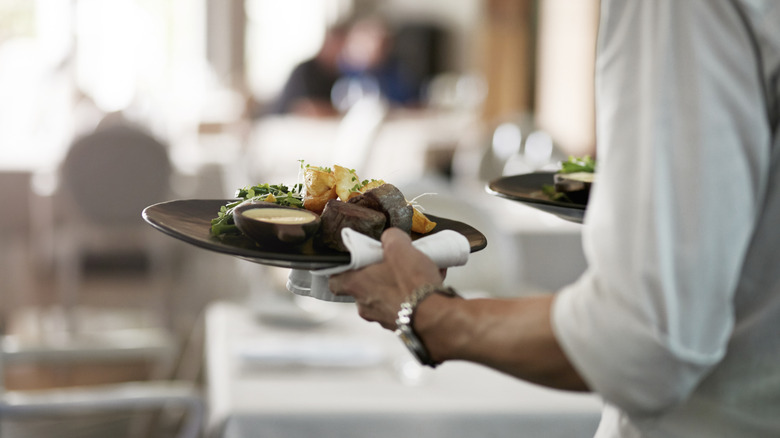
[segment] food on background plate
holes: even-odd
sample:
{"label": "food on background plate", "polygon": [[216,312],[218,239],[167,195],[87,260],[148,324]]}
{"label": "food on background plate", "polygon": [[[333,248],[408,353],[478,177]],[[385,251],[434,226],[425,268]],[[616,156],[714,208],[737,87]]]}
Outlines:
{"label": "food on background plate", "polygon": [[[236,207],[244,203],[256,201],[270,202],[290,207],[302,208],[322,216],[321,232],[317,232],[317,242],[340,251],[347,250],[341,242],[340,229],[347,226],[377,238],[385,228],[392,226],[400,228],[406,232],[430,233],[437,224],[427,218],[413,202],[407,201],[398,188],[381,180],[360,180],[354,170],[337,165],[332,168],[302,165],[303,183],[291,186],[260,184],[239,189],[236,195],[239,199],[223,206],[211,222],[211,234],[216,237],[240,233],[234,222],[233,213]],[[357,208],[366,209],[379,214],[383,219],[381,229],[376,233],[377,223],[375,214],[363,212],[359,213]],[[338,203],[331,206],[326,214],[327,207],[330,203]],[[365,224],[359,223],[361,218],[367,220]],[[345,207],[339,204],[349,204],[353,207]]]}
{"label": "food on background plate", "polygon": [[570,156],[568,160],[561,163],[561,169],[553,175],[553,185],[544,185],[543,191],[552,201],[569,202],[583,205],[588,203],[591,187],[596,177],[596,161],[588,156],[578,158]]}
{"label": "food on background plate", "polygon": [[571,202],[579,204],[587,204],[589,199],[590,190],[595,177],[595,173],[580,172],[569,174],[558,174],[554,175],[554,188],[556,193],[564,195]]}

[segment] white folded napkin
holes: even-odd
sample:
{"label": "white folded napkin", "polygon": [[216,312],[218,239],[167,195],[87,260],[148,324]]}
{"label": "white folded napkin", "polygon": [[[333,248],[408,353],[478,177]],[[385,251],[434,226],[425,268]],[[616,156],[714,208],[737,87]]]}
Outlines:
{"label": "white folded napkin", "polygon": [[[332,294],[328,287],[328,276],[348,271],[359,269],[382,261],[383,257],[381,242],[346,227],[342,231],[342,239],[350,254],[350,264],[312,271],[310,288],[291,288],[288,281],[288,286],[293,292],[327,301],[336,301],[347,302],[354,301],[349,297],[338,297]],[[468,260],[470,249],[470,245],[467,238],[458,232],[450,230],[444,230],[418,239],[413,242],[413,246],[429,257],[440,269],[465,265]],[[296,273],[297,277],[300,278],[300,273]]]}

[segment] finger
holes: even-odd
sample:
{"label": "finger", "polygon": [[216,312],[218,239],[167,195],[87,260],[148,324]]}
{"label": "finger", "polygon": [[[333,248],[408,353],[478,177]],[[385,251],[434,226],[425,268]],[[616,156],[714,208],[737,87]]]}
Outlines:
{"label": "finger", "polygon": [[400,229],[396,227],[390,227],[382,233],[381,238],[382,245],[385,249],[389,246],[403,245],[407,245],[411,246],[412,241],[410,235],[406,233]]}
{"label": "finger", "polygon": [[331,291],[336,295],[348,295],[358,300],[370,293],[375,294],[380,293],[383,287],[392,284],[391,280],[392,278],[385,270],[381,263],[368,266],[360,269],[329,276],[328,285]]}
{"label": "finger", "polygon": [[329,288],[334,295],[339,295],[342,290],[342,274],[337,274],[335,275],[331,275],[328,279],[328,284]]}
{"label": "finger", "polygon": [[443,275],[435,264],[430,258],[413,246],[410,236],[398,229],[388,229],[382,236],[382,241],[384,253],[384,261],[391,266],[395,274],[397,284],[403,288],[406,295],[421,284],[426,282],[439,283],[443,280]]}
{"label": "finger", "polygon": [[333,294],[337,296],[349,295],[354,297],[356,291],[353,285],[352,272],[348,272],[346,273],[331,275],[328,280],[328,287]]}
{"label": "finger", "polygon": [[416,258],[425,256],[413,246],[411,238],[408,234],[397,228],[389,228],[381,235],[381,240],[386,262],[387,261],[398,263],[397,262],[407,257],[412,257]]}

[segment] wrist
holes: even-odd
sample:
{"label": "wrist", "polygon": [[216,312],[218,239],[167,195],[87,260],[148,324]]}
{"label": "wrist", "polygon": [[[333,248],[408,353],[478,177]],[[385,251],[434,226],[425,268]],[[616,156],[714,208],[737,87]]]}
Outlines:
{"label": "wrist", "polygon": [[442,360],[435,360],[431,354],[428,346],[418,333],[416,327],[421,324],[418,321],[419,318],[418,309],[422,303],[438,297],[448,300],[458,296],[452,288],[433,284],[425,284],[413,290],[413,291],[400,306],[397,316],[396,323],[396,333],[405,345],[421,364],[433,367],[436,367]]}
{"label": "wrist", "polygon": [[418,305],[413,322],[413,328],[426,347],[431,358],[434,362],[438,363],[457,358],[458,345],[465,343],[463,339],[466,332],[463,324],[464,320],[462,306],[467,301],[460,296],[451,297],[440,294],[432,294]]}

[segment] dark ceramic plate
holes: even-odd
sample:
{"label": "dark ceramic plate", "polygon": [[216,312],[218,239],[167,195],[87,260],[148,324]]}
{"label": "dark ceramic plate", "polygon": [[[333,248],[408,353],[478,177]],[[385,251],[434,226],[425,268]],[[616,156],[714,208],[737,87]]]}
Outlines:
{"label": "dark ceramic plate", "polygon": [[[157,229],[175,238],[205,249],[242,258],[257,263],[273,266],[296,269],[317,269],[350,263],[349,253],[343,253],[317,247],[310,240],[301,245],[263,247],[244,235],[227,236],[219,238],[210,235],[210,222],[217,214],[220,207],[232,201],[224,199],[205,200],[197,199],[166,201],[147,207],[143,212],[143,219]],[[471,246],[471,251],[476,252],[486,247],[487,239],[481,232],[464,223],[431,215],[426,215],[438,224],[432,233],[447,229],[459,232],[467,238]],[[413,233],[412,238],[416,239],[424,235]]]}
{"label": "dark ceramic plate", "polygon": [[532,173],[503,177],[490,182],[487,187],[487,191],[494,195],[516,201],[537,209],[557,216],[566,220],[578,223],[582,223],[586,209],[586,205],[567,202],[554,201],[542,192],[544,185],[554,185],[554,172],[536,172]]}

